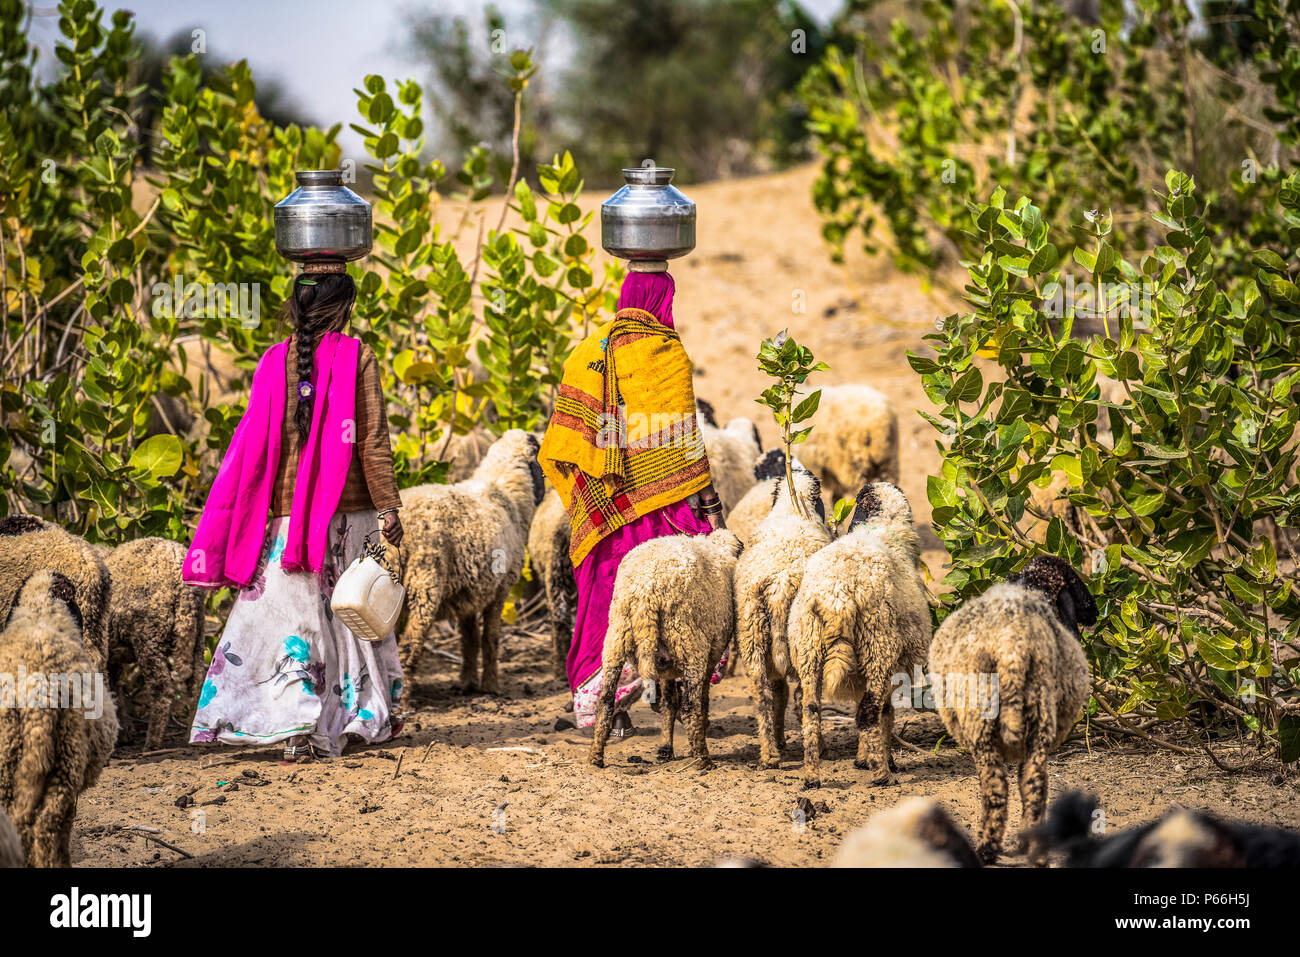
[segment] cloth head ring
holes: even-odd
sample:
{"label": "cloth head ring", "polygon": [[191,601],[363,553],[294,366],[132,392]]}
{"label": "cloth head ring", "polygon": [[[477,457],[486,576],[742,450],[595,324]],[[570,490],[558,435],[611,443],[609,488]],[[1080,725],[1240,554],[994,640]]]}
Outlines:
{"label": "cloth head ring", "polygon": [[630,272],[651,273],[662,273],[667,272],[669,268],[669,264],[667,260],[630,260],[628,266]]}
{"label": "cloth head ring", "polygon": [[346,262],[334,260],[323,260],[319,261],[310,261],[302,264],[301,273],[306,274],[331,273],[345,273],[347,268]]}

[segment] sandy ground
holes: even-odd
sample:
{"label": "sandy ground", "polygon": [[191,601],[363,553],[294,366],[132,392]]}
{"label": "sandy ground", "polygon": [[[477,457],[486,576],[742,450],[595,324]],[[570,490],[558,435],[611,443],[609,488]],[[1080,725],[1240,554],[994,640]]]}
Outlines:
{"label": "sandy ground", "polygon": [[[74,862],[80,865],[526,865],[609,864],[702,865],[737,857],[779,865],[815,865],[830,860],[846,832],[905,795],[936,795],[971,829],[979,814],[971,759],[943,740],[934,714],[899,720],[900,735],[925,751],[897,749],[898,785],[873,789],[852,765],[854,735],[847,717],[831,717],[822,790],[808,794],[818,811],[802,828],[791,818],[800,795],[798,731],[791,723],[786,760],[778,771],[760,771],[747,678],[733,676],[714,689],[709,745],[716,767],[702,773],[686,758],[654,764],[658,717],[641,703],[632,712],[642,734],[610,747],[604,771],[585,764],[586,743],[573,731],[554,730],[568,696],[546,667],[546,639],[516,627],[503,648],[505,694],[500,698],[456,696],[450,688],[456,664],[444,655],[425,654],[426,671],[411,681],[413,714],[400,740],[313,765],[283,766],[276,752],[182,747],[146,758],[138,748],[120,748],[99,784],[82,797],[74,838]],[[753,399],[766,384],[753,361],[761,339],[786,328],[832,367],[810,385],[865,381],[892,396],[900,411],[903,486],[922,525],[929,527],[924,478],[939,464],[931,427],[914,412],[927,402],[904,356],[957,302],[925,289],[920,278],[899,275],[885,259],[852,255],[844,268],[830,263],[809,198],[814,169],[806,167],[777,175],[684,188],[700,205],[698,249],[673,269],[679,287],[673,313],[697,368],[696,392],[714,403],[722,420],[741,415],[757,420],[766,444],[776,441],[775,426]],[[1206,760],[1112,742],[1069,742],[1051,762],[1051,791],[1080,786],[1099,794],[1112,827],[1143,821],[1178,802],[1264,823],[1300,825],[1300,787],[1269,768],[1229,777]],[[190,860],[113,826],[158,827],[158,836],[195,856]],[[942,577],[943,551],[931,536],[924,557],[936,580]]]}

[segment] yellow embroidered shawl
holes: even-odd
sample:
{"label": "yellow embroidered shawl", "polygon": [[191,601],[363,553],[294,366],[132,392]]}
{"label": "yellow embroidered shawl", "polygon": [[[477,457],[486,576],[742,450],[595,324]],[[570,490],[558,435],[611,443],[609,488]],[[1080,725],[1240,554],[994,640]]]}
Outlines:
{"label": "yellow embroidered shawl", "polygon": [[569,514],[572,530],[570,557],[576,567],[600,539],[639,517],[680,500],[706,487],[710,481],[708,462],[696,420],[690,361],[676,332],[642,309],[623,309],[577,346],[565,363],[555,407],[538,456],[541,467],[558,492]]}

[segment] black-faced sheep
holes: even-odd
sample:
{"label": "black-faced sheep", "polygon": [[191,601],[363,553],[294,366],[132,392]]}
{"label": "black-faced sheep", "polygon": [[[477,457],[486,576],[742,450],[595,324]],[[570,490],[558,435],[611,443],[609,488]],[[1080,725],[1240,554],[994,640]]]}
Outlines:
{"label": "black-faced sheep", "polygon": [[783,449],[773,449],[764,453],[754,469],[756,484],[748,490],[726,516],[726,526],[735,533],[742,543],[747,546],[752,532],[771,510],[773,498],[772,493],[777,481],[786,475],[786,457]]}
{"label": "black-faced sheep", "polygon": [[791,676],[797,681],[791,666],[787,632],[788,616],[809,559],[833,540],[826,521],[817,478],[801,467],[794,472],[794,489],[809,517],[805,517],[794,507],[784,476],[773,488],[769,514],[755,529],[735,568],[735,593],[738,645],[750,678],[757,719],[761,767],[777,768],[785,742],[785,716]]}
{"label": "black-faced sheep", "polygon": [[89,543],[57,526],[34,516],[13,515],[0,519],[0,621],[4,621],[13,606],[19,586],[38,570],[47,569],[57,571],[72,582],[85,624],[82,636],[97,671],[105,671],[108,658],[108,644],[106,624],[109,590],[109,576],[104,563]]}
{"label": "black-faced sheep", "polygon": [[82,641],[82,617],[77,606],[75,584],[58,573],[42,570],[28,577],[19,589],[0,639],[0,675],[8,677],[9,691],[0,686],[0,706],[0,808],[7,812],[25,847],[28,867],[69,866],[71,833],[79,793],[96,782],[115,745],[118,729],[114,705],[105,682]]}
{"label": "black-faced sheep", "polygon": [[854,703],[859,739],[855,768],[870,770],[872,785],[891,781],[893,708],[890,696],[892,676],[910,672],[924,662],[931,637],[931,620],[924,587],[918,572],[919,544],[913,525],[912,511],[902,491],[887,482],[866,484],[858,493],[848,532],[810,558],[789,616],[790,647],[803,691],[804,788],[820,786],[819,762],[822,748],[821,707],[824,697]]}
{"label": "black-faced sheep", "polygon": [[193,715],[205,675],[204,611],[206,598],[202,590],[183,583],[181,575],[186,548],[175,542],[152,537],[128,541],[114,548],[95,547],[109,571],[110,583],[107,626],[109,645],[109,665],[114,687],[120,689],[121,668],[135,662],[143,678],[148,719],[146,748],[161,748],[178,692],[186,721]]}
{"label": "black-faced sheep", "polygon": [[729,421],[725,428],[718,428],[713,417],[712,407],[702,400],[697,400],[698,424],[708,458],[712,484],[722,503],[724,516],[728,515],[746,493],[756,482],[754,471],[763,453],[757,426],[748,418],[735,418]]}
{"label": "black-faced sheep", "polygon": [[435,622],[446,619],[459,623],[462,657],[459,689],[499,693],[498,650],[502,627],[501,613],[509,592],[521,574],[529,528],[544,491],[543,477],[536,458],[539,445],[536,437],[520,429],[508,430],[491,447],[471,479],[451,485],[430,484],[402,490],[404,536],[398,555],[401,579],[406,589],[406,602],[399,628],[403,670],[413,678],[424,643]]}
{"label": "black-faced sheep", "polygon": [[899,482],[898,420],[892,400],[870,386],[849,384],[822,388],[815,427],[805,442],[799,446],[799,457],[805,466],[818,475],[832,502],[853,493],[865,484],[877,481]]}
{"label": "black-faced sheep", "polygon": [[[1005,761],[1018,765],[1024,829],[1032,829],[1041,821],[1047,794],[1047,757],[1067,737],[1089,695],[1089,668],[1079,640],[1078,626],[1095,624],[1097,612],[1094,599],[1075,570],[1057,556],[1036,556],[1018,573],[964,603],[947,618],[936,632],[930,651],[929,670],[940,718],[959,744],[971,751],[978,772],[982,808],[978,850],[985,863],[995,861],[1001,849],[1007,814],[1008,788]],[[1039,848],[1025,847],[1034,863],[1043,863]]]}
{"label": "black-faced sheep", "polygon": [[5,811],[0,808],[0,869],[17,868],[24,866],[25,858],[21,840],[17,832]]}
{"label": "black-faced sheep", "polygon": [[1154,821],[1102,837],[1095,837],[1098,803],[1095,797],[1077,791],[1067,793],[1054,803],[1032,837],[1046,849],[1066,852],[1066,866],[1090,868],[1206,868],[1257,868],[1300,867],[1300,831],[1223,820],[1203,811],[1175,808]]}
{"label": "black-faced sheep", "polygon": [[570,553],[572,531],[569,516],[556,491],[550,490],[536,510],[528,535],[528,552],[532,575],[544,591],[552,637],[552,664],[555,678],[566,677],[566,662],[573,635],[573,618],[576,607],[576,581]]}
{"label": "black-faced sheep", "polygon": [[850,833],[840,847],[831,866],[838,868],[978,868],[982,865],[964,829],[954,821],[942,804],[931,798],[910,797],[891,808],[873,815],[866,824]]}
{"label": "black-faced sheep", "polygon": [[602,655],[603,685],[589,761],[597,767],[604,767],[604,751],[612,725],[619,674],[626,661],[635,661],[641,678],[656,680],[661,694],[662,733],[658,756],[661,761],[672,758],[674,724],[679,716],[686,727],[692,755],[703,769],[711,766],[706,740],[710,678],[734,633],[733,578],[736,560],[743,547],[733,533],[721,528],[706,536],[671,535],[648,541],[632,549],[621,562],[612,594],[609,625]]}

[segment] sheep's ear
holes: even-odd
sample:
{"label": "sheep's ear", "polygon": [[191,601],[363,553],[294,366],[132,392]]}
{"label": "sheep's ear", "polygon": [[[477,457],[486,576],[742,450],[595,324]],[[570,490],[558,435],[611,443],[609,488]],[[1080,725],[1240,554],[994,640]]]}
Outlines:
{"label": "sheep's ear", "polygon": [[1075,613],[1079,623],[1086,626],[1096,625],[1098,613],[1095,599],[1087,587],[1086,583],[1074,568],[1070,568],[1068,586],[1074,597]]}
{"label": "sheep's ear", "polygon": [[42,530],[43,522],[35,516],[16,514],[7,516],[0,520],[0,536],[16,536]]}
{"label": "sheep's ear", "polygon": [[545,495],[545,481],[544,474],[538,462],[534,459],[529,459],[529,463],[530,476],[532,481],[535,505],[540,505]]}
{"label": "sheep's ear", "polygon": [[83,628],[83,617],[76,599],[75,585],[64,575],[57,573],[52,573],[51,578],[50,595],[64,602],[79,629]]}
{"label": "sheep's ear", "polygon": [[849,526],[850,530],[880,514],[883,508],[883,503],[877,495],[873,484],[867,484],[860,489],[855,500],[855,507],[850,520]]}

